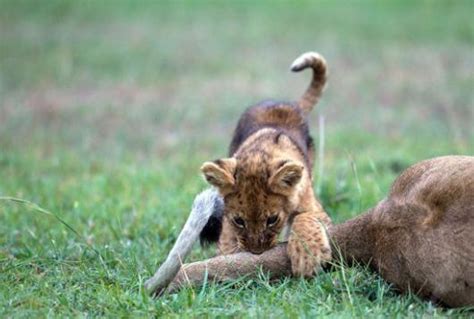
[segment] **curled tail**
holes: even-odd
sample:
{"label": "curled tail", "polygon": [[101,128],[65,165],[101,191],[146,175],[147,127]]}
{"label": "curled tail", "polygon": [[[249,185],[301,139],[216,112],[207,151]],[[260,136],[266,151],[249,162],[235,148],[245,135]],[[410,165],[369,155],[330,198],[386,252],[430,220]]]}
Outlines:
{"label": "curled tail", "polygon": [[307,114],[311,111],[313,107],[318,101],[321,95],[326,83],[327,77],[327,67],[325,59],[318,53],[314,52],[307,52],[298,57],[291,65],[291,70],[294,72],[298,72],[303,70],[307,68],[313,68],[313,75],[312,80],[309,86],[306,91],[303,95],[298,102],[298,104],[305,114]]}

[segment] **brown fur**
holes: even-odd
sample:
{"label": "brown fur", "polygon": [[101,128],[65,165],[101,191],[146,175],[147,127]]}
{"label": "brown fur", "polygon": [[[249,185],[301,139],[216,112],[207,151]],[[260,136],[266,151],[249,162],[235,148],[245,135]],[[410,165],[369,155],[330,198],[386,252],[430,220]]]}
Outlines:
{"label": "brown fur", "polygon": [[290,227],[288,251],[292,264],[292,270],[295,275],[311,276],[318,269],[322,263],[330,260],[330,247],[325,228],[331,222],[316,198],[312,189],[312,167],[314,160],[314,151],[313,142],[310,136],[306,116],[320,96],[326,80],[326,65],[324,59],[316,53],[306,53],[294,62],[292,70],[299,71],[311,66],[313,70],[313,79],[308,89],[299,102],[293,103],[267,101],[251,107],[242,115],[235,130],[229,149],[229,158],[204,163],[201,169],[207,181],[218,188],[224,199],[225,204],[222,231],[219,241],[219,248],[224,255],[244,250],[259,254],[275,246],[279,235],[285,226]]}
{"label": "brown fur", "polygon": [[404,171],[393,184],[389,196],[366,214],[333,228],[329,233],[339,247],[344,259],[369,264],[387,280],[403,291],[411,291],[421,296],[452,306],[474,305],[474,157],[464,156],[445,156],[421,162]]}
{"label": "brown fur", "polygon": [[[474,306],[474,157],[464,156],[447,156],[424,161],[414,165],[401,174],[394,183],[388,197],[366,213],[329,229],[334,258],[341,258],[350,263],[355,262],[369,265],[385,279],[403,292],[410,291],[420,296],[451,307]],[[287,276],[291,268],[289,257],[285,252],[287,247],[282,244],[258,256],[246,253],[241,253],[230,256],[213,258],[200,262],[184,265],[170,286],[170,292],[186,284],[199,284],[206,280],[216,280],[220,281],[238,278],[243,275],[254,274],[260,266],[274,277]]]}

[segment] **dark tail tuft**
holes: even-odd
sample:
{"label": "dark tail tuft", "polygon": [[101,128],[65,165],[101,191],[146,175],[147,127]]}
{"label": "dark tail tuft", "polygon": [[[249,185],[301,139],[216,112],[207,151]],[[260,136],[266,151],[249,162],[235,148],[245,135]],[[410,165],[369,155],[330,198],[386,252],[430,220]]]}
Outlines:
{"label": "dark tail tuft", "polygon": [[200,234],[200,242],[201,246],[206,247],[218,241],[222,230],[222,221],[224,209],[224,205],[222,200],[216,200],[214,204],[214,210],[208,221],[204,227]]}

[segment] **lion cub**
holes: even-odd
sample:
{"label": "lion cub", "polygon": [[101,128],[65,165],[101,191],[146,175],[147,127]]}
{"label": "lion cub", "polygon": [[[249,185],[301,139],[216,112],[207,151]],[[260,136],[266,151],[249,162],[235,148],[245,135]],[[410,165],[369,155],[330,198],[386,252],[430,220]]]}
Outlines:
{"label": "lion cub", "polygon": [[313,78],[307,90],[298,102],[284,102],[266,101],[250,107],[242,115],[235,130],[230,146],[229,157],[205,163],[200,167],[206,180],[218,189],[224,200],[223,217],[211,221],[215,229],[209,229],[209,223],[200,236],[205,240],[218,239],[219,250],[224,254],[246,251],[258,254],[275,246],[281,231],[287,227],[288,251],[294,275],[310,276],[317,272],[321,264],[331,259],[330,247],[325,228],[331,223],[330,219],[315,196],[312,187],[312,170],[314,159],[314,145],[309,133],[307,117],[314,105],[318,100],[326,83],[327,71],[326,63],[323,57],[317,53],[311,52],[302,55],[294,61],[290,69],[296,72],[309,68],[313,68]]}

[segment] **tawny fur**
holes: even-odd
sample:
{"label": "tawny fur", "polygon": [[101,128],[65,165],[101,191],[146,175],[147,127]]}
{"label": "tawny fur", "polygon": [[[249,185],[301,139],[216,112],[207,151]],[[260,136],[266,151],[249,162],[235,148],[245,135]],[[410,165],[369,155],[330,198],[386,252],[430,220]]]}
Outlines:
{"label": "tawny fur", "polygon": [[326,82],[327,73],[325,60],[317,53],[310,52],[302,55],[293,63],[292,70],[297,71],[312,68],[313,76],[310,86],[297,103],[267,101],[248,108],[241,117],[234,132],[229,151],[229,158],[204,163],[201,169],[207,181],[218,188],[224,199],[224,213],[218,246],[221,253],[228,254],[240,251],[248,251],[259,254],[275,246],[280,233],[285,226],[290,226],[288,250],[292,266],[292,270],[295,275],[312,276],[323,263],[331,259],[330,247],[325,228],[330,224],[330,220],[315,196],[312,187],[312,170],[314,159],[313,139],[309,136],[307,116],[319,98]]}
{"label": "tawny fur", "polygon": [[[474,306],[474,157],[464,156],[447,156],[424,161],[414,165],[402,173],[393,184],[389,196],[366,213],[339,225],[330,226],[329,231],[334,259],[342,258],[345,262],[368,264],[385,279],[403,292],[410,291],[424,298],[430,299],[450,307]],[[168,291],[173,291],[184,285],[190,284],[195,285],[202,283],[206,278],[218,281],[236,279],[244,275],[255,274],[260,268],[271,273],[273,278],[289,275],[291,267],[290,259],[286,252],[286,245],[282,244],[258,256],[247,253],[216,257],[200,262],[184,265],[169,287]]]}

